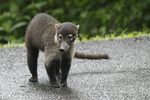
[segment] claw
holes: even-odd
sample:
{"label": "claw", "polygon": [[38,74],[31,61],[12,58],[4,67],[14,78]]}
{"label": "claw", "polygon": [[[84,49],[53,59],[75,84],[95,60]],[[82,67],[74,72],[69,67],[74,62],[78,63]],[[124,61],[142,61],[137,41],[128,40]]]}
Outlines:
{"label": "claw", "polygon": [[61,84],[60,87],[67,87],[67,84]]}
{"label": "claw", "polygon": [[32,76],[29,80],[29,82],[37,82],[39,80],[37,78],[33,77]]}
{"label": "claw", "polygon": [[60,86],[58,85],[52,85],[53,88],[60,88]]}

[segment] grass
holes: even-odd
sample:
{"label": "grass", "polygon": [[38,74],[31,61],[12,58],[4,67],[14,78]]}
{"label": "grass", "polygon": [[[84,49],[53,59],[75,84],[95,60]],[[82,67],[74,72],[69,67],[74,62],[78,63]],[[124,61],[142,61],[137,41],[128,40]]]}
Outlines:
{"label": "grass", "polygon": [[[134,31],[128,34],[125,34],[125,33],[127,29],[126,29],[121,33],[122,34],[118,36],[117,37],[115,33],[106,35],[105,37],[100,37],[102,36],[97,35],[94,37],[92,37],[88,39],[87,36],[83,36],[81,41],[80,39],[79,41],[79,39],[77,40],[78,42],[83,41],[92,41],[103,40],[118,39],[131,38],[135,37],[150,36],[150,32],[146,30],[143,30],[143,32],[140,32]],[[4,48],[17,47],[21,47],[25,46],[25,43],[15,44],[17,43],[10,43],[10,42],[7,44],[0,44],[0,48]]]}
{"label": "grass", "polygon": [[7,44],[0,44],[0,48],[6,48],[17,47],[21,47],[25,46],[25,43],[16,43],[18,44],[14,43],[10,43],[10,42]]}
{"label": "grass", "polygon": [[103,37],[102,37],[98,35],[94,36],[96,37],[92,37],[88,39],[87,40],[87,36],[82,37],[82,40],[80,41],[91,41],[104,40],[117,39],[131,38],[136,37],[149,36],[150,36],[150,32],[149,31],[145,31],[141,32],[134,31],[130,33],[126,34],[125,33],[126,30],[125,30],[118,36],[117,37],[115,33],[111,34],[108,34]]}

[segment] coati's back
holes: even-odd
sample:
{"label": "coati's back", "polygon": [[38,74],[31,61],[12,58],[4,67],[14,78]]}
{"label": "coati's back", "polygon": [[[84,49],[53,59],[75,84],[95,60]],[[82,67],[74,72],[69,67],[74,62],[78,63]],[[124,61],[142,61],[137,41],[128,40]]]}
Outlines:
{"label": "coati's back", "polygon": [[[28,46],[32,45],[37,47],[37,48],[42,50],[43,52],[44,48],[44,40],[43,40],[45,36],[44,35],[48,34],[46,33],[51,34],[51,37],[54,37],[55,33],[54,26],[55,28],[55,24],[59,23],[58,24],[60,23],[51,16],[47,14],[41,13],[39,14],[37,14],[31,21],[28,27],[27,27],[25,39],[27,47]],[[53,41],[52,39],[54,38],[50,38],[51,41]]]}

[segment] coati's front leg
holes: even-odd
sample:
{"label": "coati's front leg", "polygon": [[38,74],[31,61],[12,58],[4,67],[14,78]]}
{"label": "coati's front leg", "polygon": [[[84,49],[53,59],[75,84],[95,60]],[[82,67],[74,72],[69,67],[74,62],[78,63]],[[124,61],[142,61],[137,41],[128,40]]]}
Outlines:
{"label": "coati's front leg", "polygon": [[55,64],[56,70],[55,68],[56,73],[56,77],[57,79],[61,79],[62,77],[60,70],[60,66],[61,60],[56,63]]}
{"label": "coati's front leg", "polygon": [[47,73],[49,77],[50,81],[52,87],[59,88],[60,87],[57,82],[56,77],[56,63],[58,63],[58,61],[57,60],[53,60],[51,61],[47,61],[49,62],[45,61],[45,65]]}
{"label": "coati's front leg", "polygon": [[71,58],[70,57],[66,58],[68,57],[64,57],[63,59],[62,57],[61,67],[62,79],[61,80],[60,87],[67,87],[67,79],[70,68],[71,64]]}
{"label": "coati's front leg", "polygon": [[37,82],[38,80],[37,76],[38,78],[37,71],[37,61],[39,50],[35,48],[30,46],[30,48],[27,48],[27,61],[29,69],[32,75],[32,76],[29,80],[29,82]]}

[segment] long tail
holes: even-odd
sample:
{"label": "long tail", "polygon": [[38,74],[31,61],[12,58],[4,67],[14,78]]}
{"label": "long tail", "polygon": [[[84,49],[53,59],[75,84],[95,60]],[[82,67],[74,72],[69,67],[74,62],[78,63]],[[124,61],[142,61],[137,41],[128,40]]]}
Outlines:
{"label": "long tail", "polygon": [[99,55],[87,54],[76,52],[75,51],[75,56],[73,57],[84,59],[109,59],[109,56],[105,54],[103,55]]}

